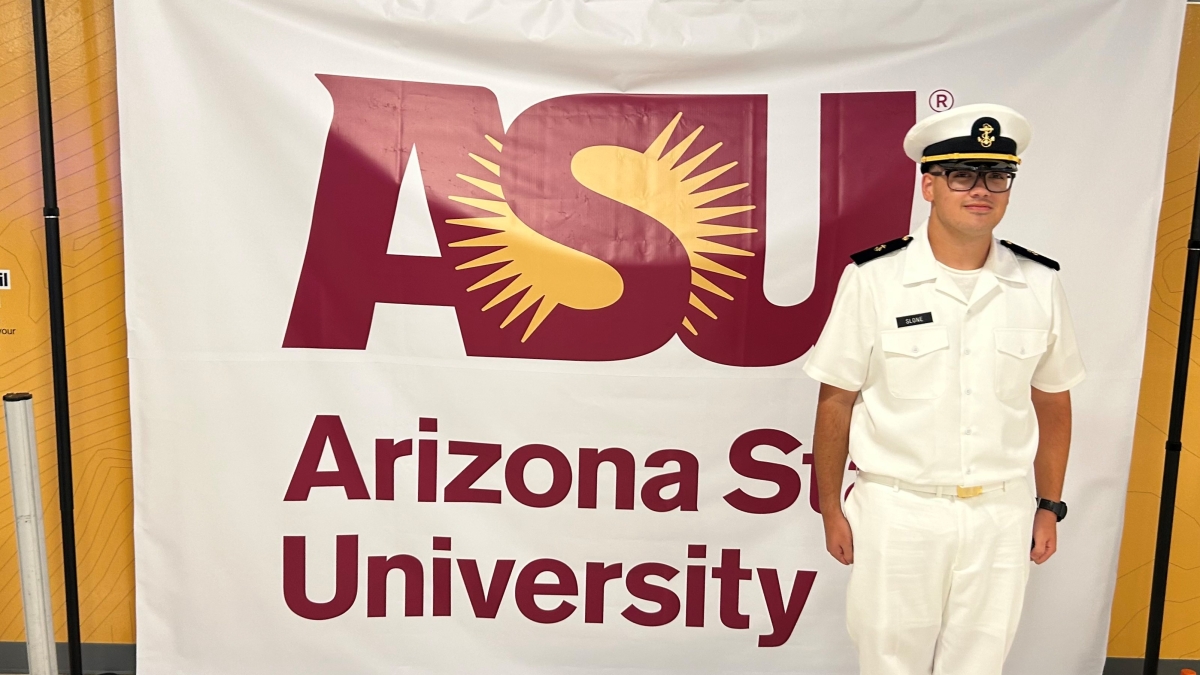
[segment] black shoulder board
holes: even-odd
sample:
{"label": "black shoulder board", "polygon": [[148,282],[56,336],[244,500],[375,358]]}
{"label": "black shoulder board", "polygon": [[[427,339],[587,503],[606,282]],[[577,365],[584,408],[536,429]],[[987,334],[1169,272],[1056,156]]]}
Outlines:
{"label": "black shoulder board", "polygon": [[1000,243],[1018,255],[1043,265],[1056,271],[1060,270],[1060,266],[1058,262],[1007,240],[1001,240]]}
{"label": "black shoulder board", "polygon": [[870,261],[880,257],[903,249],[911,242],[912,238],[910,235],[886,242],[853,254],[850,257],[856,265],[862,265]]}

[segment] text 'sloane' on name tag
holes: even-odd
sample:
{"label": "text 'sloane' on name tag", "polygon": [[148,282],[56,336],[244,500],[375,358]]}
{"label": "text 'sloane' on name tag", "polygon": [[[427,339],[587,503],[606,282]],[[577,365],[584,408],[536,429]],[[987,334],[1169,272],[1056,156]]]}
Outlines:
{"label": "text 'sloane' on name tag", "polygon": [[924,313],[905,316],[895,318],[899,328],[917,325],[933,323],[932,312],[926,312]]}

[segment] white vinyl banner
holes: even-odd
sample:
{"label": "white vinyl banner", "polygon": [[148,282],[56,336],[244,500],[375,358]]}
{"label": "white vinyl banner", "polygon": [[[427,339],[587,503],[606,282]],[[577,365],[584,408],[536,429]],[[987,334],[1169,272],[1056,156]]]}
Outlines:
{"label": "white vinyl banner", "polygon": [[1023,621],[1005,672],[1095,675],[1104,658],[1144,340],[1151,265],[1184,3],[1162,0],[965,2],[392,0],[117,0],[116,6],[134,447],[139,672],[143,674],[856,673],[856,657],[844,625],[847,570],[825,552],[810,446],[818,385],[800,370],[822,326],[849,254],[906,234],[929,214],[900,140],[915,120],[956,105],[994,101],[1022,111],[1035,130],[998,234],[1059,260],[1089,377],[1075,392],[1075,433],[1057,556],[1031,573]]}

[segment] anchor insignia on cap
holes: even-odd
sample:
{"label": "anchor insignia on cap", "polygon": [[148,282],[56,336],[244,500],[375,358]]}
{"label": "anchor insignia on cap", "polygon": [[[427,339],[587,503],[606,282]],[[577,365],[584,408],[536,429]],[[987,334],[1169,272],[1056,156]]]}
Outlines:
{"label": "anchor insignia on cap", "polygon": [[993,143],[995,139],[991,135],[995,128],[990,125],[985,123],[980,129],[983,134],[977,138],[978,143],[983,147],[986,148],[990,147]]}

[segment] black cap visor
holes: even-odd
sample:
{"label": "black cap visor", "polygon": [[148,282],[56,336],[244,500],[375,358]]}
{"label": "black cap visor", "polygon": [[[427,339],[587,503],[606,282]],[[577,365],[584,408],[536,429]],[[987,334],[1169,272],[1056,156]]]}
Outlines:
{"label": "black cap visor", "polygon": [[981,159],[975,160],[940,161],[921,163],[921,173],[927,173],[935,167],[940,167],[946,171],[962,170],[983,171],[1004,171],[1016,173],[1019,165],[1014,162]]}

